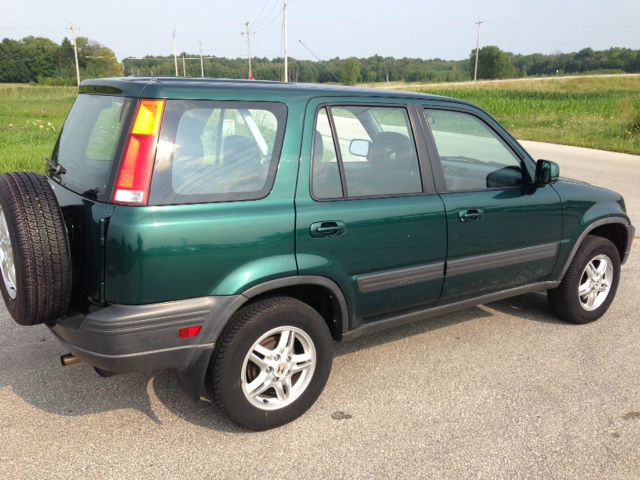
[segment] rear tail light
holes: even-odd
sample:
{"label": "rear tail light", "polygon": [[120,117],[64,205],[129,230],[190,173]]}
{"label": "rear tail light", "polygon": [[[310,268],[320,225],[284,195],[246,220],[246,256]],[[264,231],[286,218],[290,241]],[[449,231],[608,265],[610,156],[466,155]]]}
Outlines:
{"label": "rear tail light", "polygon": [[149,191],[159,132],[162,121],[165,100],[142,99],[139,103],[128,140],[125,148],[116,182],[113,200],[116,204],[137,205],[146,205],[148,201]]}

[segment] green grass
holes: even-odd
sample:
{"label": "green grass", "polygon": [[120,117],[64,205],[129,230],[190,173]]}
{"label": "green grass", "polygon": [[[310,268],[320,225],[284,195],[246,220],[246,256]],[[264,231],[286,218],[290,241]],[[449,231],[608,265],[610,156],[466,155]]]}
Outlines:
{"label": "green grass", "polygon": [[601,77],[493,82],[484,82],[479,85],[467,84],[456,86],[439,84],[431,87],[420,86],[417,91],[453,97],[469,101],[485,109],[506,127],[516,138],[630,153],[640,154],[640,76],[627,77]]}
{"label": "green grass", "polygon": [[[559,79],[541,79],[455,84],[420,85],[393,85],[396,87],[460,98],[479,105],[493,115],[517,138],[640,154],[640,76],[610,77],[609,76]],[[19,85],[0,85],[0,173],[10,171],[43,171],[43,159],[50,156],[63,121],[76,95],[76,89],[71,87],[50,87]]]}
{"label": "green grass", "polygon": [[44,167],[43,159],[50,157],[52,151],[60,129],[76,95],[76,89],[69,87],[46,87],[22,85],[6,85],[0,85],[0,173],[11,171],[42,171]]}

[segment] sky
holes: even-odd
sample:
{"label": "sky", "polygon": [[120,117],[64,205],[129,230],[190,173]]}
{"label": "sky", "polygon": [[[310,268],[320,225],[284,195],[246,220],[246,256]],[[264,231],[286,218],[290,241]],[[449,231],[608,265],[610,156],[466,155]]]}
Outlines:
{"label": "sky", "polygon": [[[384,56],[454,59],[467,58],[476,43],[476,21],[481,20],[480,45],[496,45],[504,50],[522,54],[568,52],[588,47],[598,50],[615,46],[640,49],[640,0],[356,0],[289,0],[289,56],[302,59],[314,59],[313,55],[300,44],[300,39],[321,59],[370,56],[376,54]],[[242,57],[247,55],[246,37],[240,35],[246,21],[250,22],[253,56],[274,58],[283,55],[282,14],[283,0],[172,0],[111,0],[107,2],[64,0],[0,0],[0,38],[20,38],[31,35],[48,37],[58,42],[70,34],[69,24],[75,24],[79,36],[85,36],[111,48],[118,58],[171,54],[171,35],[175,28],[178,52],[198,53],[201,41],[203,54],[228,57]]]}

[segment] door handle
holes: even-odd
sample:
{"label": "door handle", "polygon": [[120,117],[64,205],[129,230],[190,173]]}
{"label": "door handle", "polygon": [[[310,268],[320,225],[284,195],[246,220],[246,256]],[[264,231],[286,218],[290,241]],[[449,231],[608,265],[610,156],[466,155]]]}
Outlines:
{"label": "door handle", "polygon": [[322,221],[320,222],[316,222],[311,225],[309,230],[312,237],[332,237],[341,235],[345,233],[346,229],[346,224],[341,221]]}
{"label": "door handle", "polygon": [[471,221],[478,221],[484,219],[484,212],[480,209],[469,209],[465,210],[461,210],[459,213],[459,220],[463,223]]}

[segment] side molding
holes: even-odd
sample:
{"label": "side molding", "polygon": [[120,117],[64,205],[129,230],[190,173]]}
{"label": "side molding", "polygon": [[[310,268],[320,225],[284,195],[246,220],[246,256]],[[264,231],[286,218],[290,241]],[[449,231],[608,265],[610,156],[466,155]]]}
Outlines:
{"label": "side molding", "polygon": [[558,250],[558,243],[553,243],[545,244],[487,254],[452,260],[447,262],[447,276],[452,276],[506,266],[518,263],[523,263],[531,261],[554,257]]}
{"label": "side molding", "polygon": [[362,275],[357,278],[357,284],[358,288],[361,293],[369,293],[378,291],[426,281],[438,279],[444,277],[444,261],[436,263],[371,274]]}

